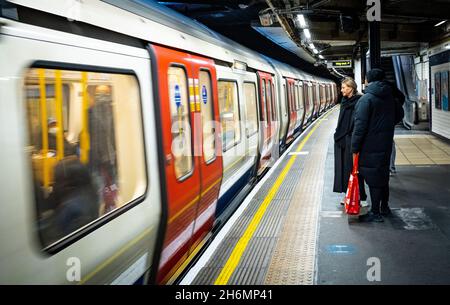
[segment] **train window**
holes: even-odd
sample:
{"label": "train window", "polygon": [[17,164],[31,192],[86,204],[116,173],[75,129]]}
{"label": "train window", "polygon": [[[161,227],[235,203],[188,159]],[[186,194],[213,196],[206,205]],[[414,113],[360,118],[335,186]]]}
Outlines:
{"label": "train window", "polygon": [[258,128],[257,106],[256,91],[256,85],[253,83],[244,82],[244,92],[246,108],[247,117],[246,118],[246,129],[247,137],[249,137],[257,132]]}
{"label": "train window", "polygon": [[276,106],[275,97],[275,90],[274,85],[270,80],[269,82],[271,85],[272,91],[271,89],[272,105],[272,121],[276,121],[276,109],[275,104]]}
{"label": "train window", "polygon": [[222,129],[222,133],[224,146],[223,150],[225,151],[237,144],[240,140],[241,135],[240,124],[239,105],[238,100],[237,83],[233,81],[220,80],[218,83],[219,107]]}
{"label": "train window", "polygon": [[294,85],[294,95],[295,107],[295,111],[298,111],[299,109],[299,103],[298,90],[298,86],[296,85]]}
{"label": "train window", "polygon": [[296,110],[295,103],[294,88],[293,84],[291,82],[290,86],[291,102],[292,106],[291,108],[294,113]]}
{"label": "train window", "polygon": [[262,89],[261,102],[260,113],[261,111],[261,121],[266,121],[266,85],[264,80],[261,81],[262,85]]}
{"label": "train window", "polygon": [[215,157],[215,146],[214,123],[214,116],[213,107],[212,90],[211,77],[209,71],[201,70],[199,74],[199,82],[201,105],[202,128],[203,136],[203,153],[205,162],[211,162]]}
{"label": "train window", "polygon": [[301,83],[298,87],[299,97],[299,107],[302,111],[304,108],[304,99],[303,90],[303,86]]}
{"label": "train window", "polygon": [[136,77],[126,74],[90,72],[88,71],[30,68],[25,75],[25,101],[27,112],[29,135],[27,150],[30,156],[33,176],[37,215],[37,227],[44,247],[49,246],[81,228],[142,196],[145,192],[147,183],[146,178],[139,87]]}
{"label": "train window", "polygon": [[174,157],[174,163],[175,175],[177,179],[181,180],[185,177],[190,174],[193,168],[192,156],[191,129],[190,127],[187,79],[186,71],[182,67],[176,66],[171,66],[168,70],[168,76],[169,96],[172,127],[171,126],[172,136],[172,153]]}
{"label": "train window", "polygon": [[291,105],[291,111],[294,112],[296,111],[295,106],[294,91],[293,87],[294,88],[292,83],[288,86],[290,87],[290,91]]}
{"label": "train window", "polygon": [[308,85],[305,83],[303,83],[302,89],[304,101],[305,102],[305,106],[307,115],[309,114],[310,110],[310,105],[308,93]]}
{"label": "train window", "polygon": [[272,102],[271,91],[270,82],[269,84],[267,80],[264,80],[264,84],[266,89],[266,102],[267,116],[268,120],[271,119],[272,119],[271,112],[272,114]]}

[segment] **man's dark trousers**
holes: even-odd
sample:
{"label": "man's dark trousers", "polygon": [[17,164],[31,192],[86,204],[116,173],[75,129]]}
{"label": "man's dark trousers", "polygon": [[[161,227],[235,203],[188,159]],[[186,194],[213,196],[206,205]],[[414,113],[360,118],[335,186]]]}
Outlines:
{"label": "man's dark trousers", "polygon": [[372,206],[371,207],[371,211],[375,214],[380,214],[380,204],[383,209],[387,208],[388,207],[389,195],[389,186],[387,185],[383,187],[373,187],[369,186],[371,201]]}

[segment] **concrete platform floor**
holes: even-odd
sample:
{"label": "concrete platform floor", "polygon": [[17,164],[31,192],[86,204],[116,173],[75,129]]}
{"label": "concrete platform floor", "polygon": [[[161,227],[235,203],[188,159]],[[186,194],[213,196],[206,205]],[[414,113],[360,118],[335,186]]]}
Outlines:
{"label": "concrete platform floor", "polygon": [[[332,192],[334,169],[333,142],[330,140],[325,168],[324,186],[322,202],[318,246],[316,276],[316,284],[450,284],[450,165],[397,165],[397,174],[390,179],[390,204],[394,215],[385,218],[385,223],[372,223],[348,222],[348,217],[343,213],[343,209],[339,203],[343,195]],[[419,140],[405,136],[398,138],[417,143],[435,140],[430,136],[419,136]]]}

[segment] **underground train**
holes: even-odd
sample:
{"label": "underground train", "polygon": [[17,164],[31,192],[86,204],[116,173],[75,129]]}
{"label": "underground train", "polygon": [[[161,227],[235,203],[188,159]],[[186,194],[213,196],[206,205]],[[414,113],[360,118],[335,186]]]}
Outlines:
{"label": "underground train", "polygon": [[257,179],[265,174],[278,157],[309,124],[337,102],[337,90],[335,82],[314,76],[246,48],[177,13],[159,5],[133,1],[47,1],[16,0],[0,2],[0,89],[1,103],[0,196],[2,207],[0,226],[0,284],[129,284],[139,282],[164,284],[173,282],[243,199]]}

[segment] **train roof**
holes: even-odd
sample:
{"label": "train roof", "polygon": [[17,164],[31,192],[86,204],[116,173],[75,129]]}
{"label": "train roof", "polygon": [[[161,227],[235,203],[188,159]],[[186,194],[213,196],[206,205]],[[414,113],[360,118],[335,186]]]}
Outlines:
{"label": "train roof", "polygon": [[265,57],[282,76],[297,79],[299,78],[303,80],[313,80],[313,76],[312,75],[301,70],[284,63],[272,58],[265,56]]}
{"label": "train roof", "polygon": [[203,25],[177,12],[152,1],[134,0],[88,0],[71,2],[56,0],[9,0],[9,2],[64,17],[73,20],[93,25],[150,42],[188,51],[230,63],[237,61],[244,62],[251,68],[273,73],[274,71],[270,64],[260,54],[237,43],[215,32]]}
{"label": "train roof", "polygon": [[285,77],[288,77],[296,79],[300,78],[300,80],[319,82],[326,83],[333,83],[333,81],[329,79],[318,77],[311,74],[305,72],[297,68],[291,66],[287,64],[266,56],[264,56],[281,75]]}

